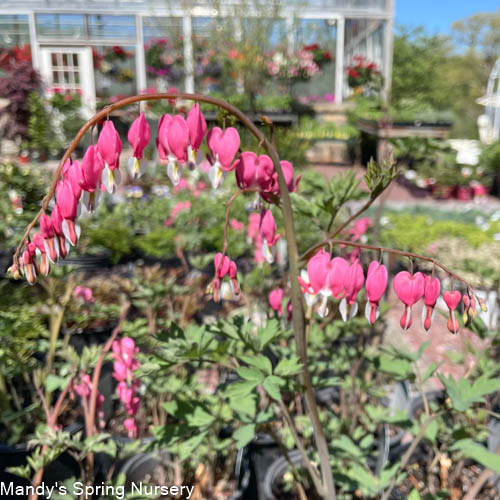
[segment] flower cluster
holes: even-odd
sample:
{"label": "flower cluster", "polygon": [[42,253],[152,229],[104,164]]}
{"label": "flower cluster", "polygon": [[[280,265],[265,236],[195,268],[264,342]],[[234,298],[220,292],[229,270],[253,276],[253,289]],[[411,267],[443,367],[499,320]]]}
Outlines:
{"label": "flower cluster", "polygon": [[324,64],[332,60],[332,56],[330,52],[321,48],[317,43],[310,45],[306,45],[290,56],[286,50],[279,49],[270,54],[268,58],[267,68],[268,74],[272,77],[287,81],[306,81],[319,72]]}
{"label": "flower cluster", "polygon": [[149,44],[145,45],[146,69],[149,75],[160,77],[166,77],[173,81],[178,81],[182,79],[184,75],[182,51],[177,47],[166,37],[153,39]]}
{"label": "flower cluster", "polygon": [[376,64],[368,61],[362,56],[353,56],[353,64],[347,67],[348,81],[348,85],[352,88],[363,86],[369,86],[379,90],[383,84],[383,78]]}
{"label": "flower cluster", "polygon": [[[351,254],[350,262],[342,257],[331,258],[330,254],[324,250],[320,250],[308,261],[307,270],[302,271],[299,280],[306,303],[310,308],[319,301],[318,314],[324,318],[328,313],[328,301],[330,297],[341,300],[339,309],[344,321],[353,317],[358,311],[356,297],[365,285],[367,305],[366,303],[365,315],[370,324],[374,324],[379,314],[379,303],[386,291],[388,283],[388,272],[386,267],[377,261],[371,261],[365,279],[364,272],[357,253]],[[402,270],[393,278],[393,289],[405,308],[400,320],[401,329],[407,330],[412,324],[412,307],[423,298],[422,323],[426,331],[430,329],[435,307],[441,292],[441,284],[437,277],[425,275],[421,272],[411,273]],[[468,325],[478,313],[474,294],[469,290],[464,296],[458,291],[444,291],[443,299],[449,309],[449,317],[447,325],[450,332],[457,334],[459,327],[455,312],[462,299],[464,306],[463,322]],[[270,303],[271,307],[277,311],[277,294]],[[486,309],[481,300],[477,299],[481,308]]]}
{"label": "flower cluster", "polygon": [[139,363],[136,357],[139,350],[135,345],[134,340],[128,337],[125,337],[120,340],[114,341],[112,347],[112,356],[114,360],[113,367],[113,376],[118,382],[116,390],[118,396],[125,408],[128,417],[124,422],[124,426],[127,431],[130,438],[137,438],[137,426],[135,420],[135,416],[139,410],[140,400],[137,394],[139,386],[139,382],[135,375],[135,371],[140,367]]}

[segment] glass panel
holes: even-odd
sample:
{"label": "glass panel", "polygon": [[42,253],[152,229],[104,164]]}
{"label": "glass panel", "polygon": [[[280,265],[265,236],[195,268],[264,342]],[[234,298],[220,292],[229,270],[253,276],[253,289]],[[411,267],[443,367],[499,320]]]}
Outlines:
{"label": "glass panel", "polygon": [[121,16],[99,15],[88,15],[88,35],[90,39],[115,40],[134,40],[136,35],[135,26],[135,16]]}
{"label": "glass panel", "polygon": [[62,55],[62,64],[63,66],[67,66],[68,64],[68,54],[64,53]]}
{"label": "glass panel", "polygon": [[236,57],[237,53],[236,40],[236,20],[231,18],[220,18],[198,17],[193,19],[193,45],[195,80],[195,88],[203,92],[217,92],[234,93],[236,89],[236,83],[233,68],[234,59],[230,57]]}
{"label": "glass panel", "polygon": [[92,47],[95,76],[96,93],[96,97],[108,101],[111,96],[121,96],[134,95],[136,91],[135,50],[135,46],[94,46]]}
{"label": "glass panel", "polygon": [[80,39],[85,38],[85,22],[84,15],[76,14],[36,14],[36,27],[39,38],[44,39],[55,39],[59,38]]}
{"label": "glass panel", "polygon": [[80,78],[79,73],[77,70],[74,74],[74,80],[76,85],[79,85],[80,83]]}
{"label": "glass panel", "polygon": [[182,18],[176,17],[158,17],[154,18],[144,18],[143,28],[144,32],[145,50],[147,77],[147,86],[152,90],[154,89],[159,92],[166,92],[170,87],[174,87],[181,91],[184,90],[184,81],[185,77],[184,62],[184,48]]}
{"label": "glass panel", "polygon": [[297,72],[292,87],[292,93],[304,102],[319,101],[334,102],[335,82],[335,64],[334,59],[336,48],[336,26],[334,21],[323,19],[297,19],[295,26],[295,36],[296,44],[294,58],[297,64],[292,64],[293,70]]}
{"label": "glass panel", "polygon": [[52,66],[55,67],[57,66],[57,54],[53,52],[51,55],[51,58]]}
{"label": "glass panel", "polygon": [[28,16],[24,15],[0,15],[0,53],[4,59],[2,65],[6,70],[11,62],[3,55],[7,52],[10,57],[9,58],[12,62],[17,61],[31,61],[31,56],[29,32]]}
{"label": "glass panel", "polygon": [[78,67],[79,66],[78,59],[78,54],[73,54],[73,65],[74,67]]}

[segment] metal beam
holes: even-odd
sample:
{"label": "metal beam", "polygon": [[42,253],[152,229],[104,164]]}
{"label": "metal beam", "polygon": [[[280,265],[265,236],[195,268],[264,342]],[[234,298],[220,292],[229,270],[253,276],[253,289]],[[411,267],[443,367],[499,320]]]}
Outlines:
{"label": "metal beam", "polygon": [[336,47],[335,74],[335,104],[341,104],[343,99],[344,66],[344,49],[345,27],[345,19],[342,17],[337,20]]}

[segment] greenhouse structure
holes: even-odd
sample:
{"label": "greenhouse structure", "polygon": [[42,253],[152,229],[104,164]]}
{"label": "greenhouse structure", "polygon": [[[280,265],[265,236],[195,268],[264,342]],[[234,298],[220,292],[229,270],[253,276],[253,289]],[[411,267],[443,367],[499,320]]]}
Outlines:
{"label": "greenhouse structure", "polygon": [[[308,44],[320,44],[331,53],[331,61],[320,76],[301,86],[299,92],[328,94],[338,105],[351,91],[347,84],[346,68],[354,58],[363,57],[377,65],[384,79],[385,90],[390,89],[394,0],[311,0],[304,2],[285,0],[271,4],[254,0],[249,2],[227,1],[216,2],[188,0],[184,2],[172,2],[168,0],[72,0],[4,0],[0,6],[0,50],[14,49],[32,61],[33,66],[40,71],[48,91],[55,88],[81,93],[89,112],[95,109],[96,101],[118,95],[131,95],[152,88],[163,92],[172,86],[187,92],[210,90],[215,84],[200,67],[200,61],[206,62],[208,57],[217,58],[217,49],[211,42],[218,34],[239,43],[247,40],[252,45],[257,24],[266,26],[258,43],[263,55],[274,53],[279,49],[290,52]],[[158,47],[168,47],[167,58],[162,56],[163,67],[155,64]],[[234,76],[236,89],[238,76]]]}

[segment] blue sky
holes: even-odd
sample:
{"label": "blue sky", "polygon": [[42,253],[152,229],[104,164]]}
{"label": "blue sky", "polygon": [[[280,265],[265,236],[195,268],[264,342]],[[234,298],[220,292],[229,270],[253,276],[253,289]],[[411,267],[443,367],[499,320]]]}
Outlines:
{"label": "blue sky", "polygon": [[402,24],[412,27],[424,25],[430,34],[441,33],[449,33],[451,28],[451,24],[455,21],[479,12],[492,12],[500,8],[500,0],[396,0],[396,24]]}

